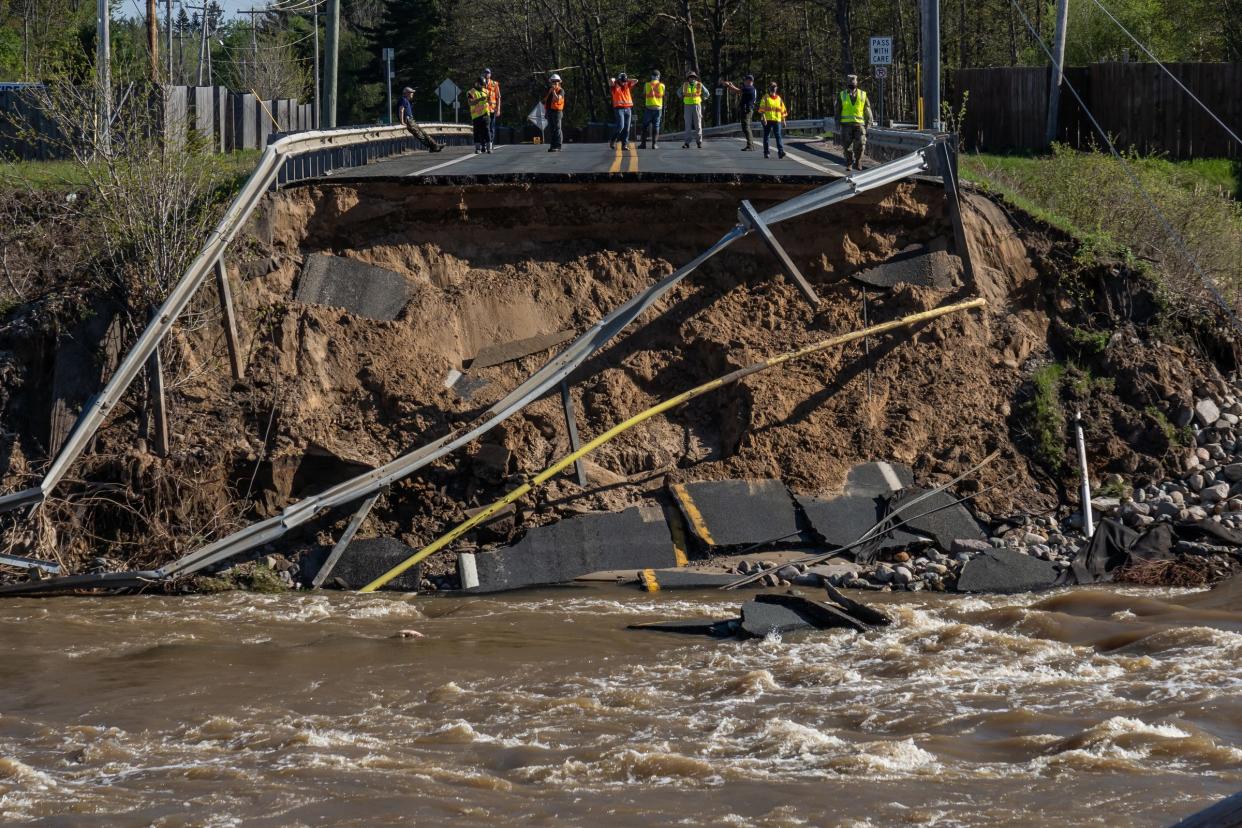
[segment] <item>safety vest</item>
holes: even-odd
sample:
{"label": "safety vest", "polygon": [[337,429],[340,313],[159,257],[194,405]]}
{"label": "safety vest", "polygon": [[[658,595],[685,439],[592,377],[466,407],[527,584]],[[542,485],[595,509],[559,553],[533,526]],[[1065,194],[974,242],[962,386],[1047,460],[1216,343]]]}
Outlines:
{"label": "safety vest", "polygon": [[548,109],[555,111],[560,111],[564,110],[565,102],[565,95],[563,89],[551,89],[547,95]]}
{"label": "safety vest", "polygon": [[491,109],[490,112],[498,112],[500,100],[500,86],[498,82],[494,80],[489,80],[485,86],[489,99]]}
{"label": "safety vest", "polygon": [[867,105],[867,97],[865,92],[859,88],[856,100],[852,100],[848,92],[843,90],[840,94],[841,107],[840,124],[865,124],[865,113]]}
{"label": "safety vest", "polygon": [[481,117],[490,115],[491,111],[490,101],[490,97],[487,91],[483,89],[472,89],[467,92],[467,99],[472,120]]}
{"label": "safety vest", "polygon": [[697,105],[702,103],[702,87],[700,83],[696,81],[692,82],[686,81],[683,92],[683,104],[690,105]]}
{"label": "safety vest", "polygon": [[660,81],[650,81],[644,84],[644,90],[645,106],[648,108],[662,108],[665,91],[665,84]]}
{"label": "safety vest", "polygon": [[627,81],[622,82],[620,81],[614,82],[611,92],[612,98],[612,104],[614,108],[632,108],[633,104],[632,98],[631,89],[635,82]]}
{"label": "safety vest", "polygon": [[760,101],[759,111],[765,121],[783,121],[787,114],[787,110],[783,101],[779,95],[769,95],[764,96]]}

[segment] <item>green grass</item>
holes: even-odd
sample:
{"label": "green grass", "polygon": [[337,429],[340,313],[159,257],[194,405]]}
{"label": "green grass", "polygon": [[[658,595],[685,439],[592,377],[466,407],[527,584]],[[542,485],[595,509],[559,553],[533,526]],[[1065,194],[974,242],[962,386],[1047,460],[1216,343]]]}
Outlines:
{"label": "green grass", "polygon": [[[87,168],[75,161],[67,160],[50,161],[25,161],[0,163],[0,186],[40,191],[71,190],[91,185],[91,176]],[[258,150],[245,150],[227,154],[214,154],[205,156],[208,161],[213,182],[230,188],[239,185],[252,171],[261,154]]]}
{"label": "green grass", "polygon": [[1054,473],[1061,471],[1065,465],[1065,414],[1061,402],[1061,386],[1066,370],[1062,364],[1053,362],[1041,367],[1034,372],[1032,379],[1034,392],[1027,406],[1027,414],[1031,437],[1035,444],[1035,453],[1037,460]]}
{"label": "green grass", "polygon": [[[1055,144],[1050,155],[963,155],[960,163],[962,178],[1005,198],[1018,208],[1080,240],[1080,257],[1090,261],[1102,254],[1137,264],[1146,261],[1154,264],[1168,286],[1199,292],[1199,279],[1193,265],[1131,181],[1121,163],[1107,153],[1075,150]],[[1145,191],[1184,242],[1196,262],[1220,290],[1236,302],[1242,294],[1242,203],[1233,197],[1238,187],[1239,165],[1227,160],[1208,159],[1180,162],[1129,153],[1125,160]]]}

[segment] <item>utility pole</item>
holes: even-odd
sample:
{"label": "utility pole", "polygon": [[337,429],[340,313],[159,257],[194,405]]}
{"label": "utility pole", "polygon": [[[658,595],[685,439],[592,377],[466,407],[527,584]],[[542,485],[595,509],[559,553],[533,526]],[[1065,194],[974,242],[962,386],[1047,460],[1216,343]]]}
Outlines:
{"label": "utility pole", "polygon": [[340,11],[340,0],[328,0],[328,8],[326,28],[326,37],[325,88],[324,95],[325,101],[326,127],[333,130],[337,125],[337,96]]}
{"label": "utility pole", "polygon": [[1052,67],[1048,101],[1046,129],[1046,143],[1050,144],[1056,139],[1058,130],[1059,104],[1060,87],[1063,79],[1063,67],[1068,19],[1069,0],[1057,0],[1057,5],[1053,49],[1054,63]]}
{"label": "utility pole", "polygon": [[174,65],[173,46],[173,31],[172,0],[165,0],[166,12],[166,35],[167,57],[167,83],[172,86],[175,82],[173,74]]}
{"label": "utility pole", "polygon": [[200,18],[200,45],[197,78],[197,86],[203,86],[203,74],[206,62],[206,57],[209,52],[207,27],[208,23],[206,12],[207,4],[205,1],[202,7],[203,12]]}
{"label": "utility pole", "polygon": [[146,18],[148,47],[150,54],[150,79],[153,84],[158,84],[160,80],[160,65],[158,52],[159,48],[158,19],[158,11],[157,0],[146,0]]}
{"label": "utility pole", "polygon": [[314,37],[314,96],[313,103],[314,127],[318,130],[321,126],[321,95],[320,72],[319,29],[319,3],[315,4],[313,15]]}
{"label": "utility pole", "polygon": [[110,44],[110,13],[109,0],[98,0],[97,15],[97,50],[96,59],[98,111],[98,144],[106,154],[110,152],[110,140],[112,113],[111,99]]}
{"label": "utility pole", "polygon": [[930,128],[938,132],[941,128],[940,97],[941,70],[940,65],[940,13],[939,0],[922,0],[923,65],[922,69],[924,122]]}

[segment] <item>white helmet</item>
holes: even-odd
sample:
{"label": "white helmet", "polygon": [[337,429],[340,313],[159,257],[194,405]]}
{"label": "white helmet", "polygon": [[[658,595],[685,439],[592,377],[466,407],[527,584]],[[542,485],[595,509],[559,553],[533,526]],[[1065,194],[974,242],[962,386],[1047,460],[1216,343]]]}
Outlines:
{"label": "white helmet", "polygon": [[559,82],[562,80],[559,74],[555,73],[552,73],[549,78],[549,82],[555,81]]}

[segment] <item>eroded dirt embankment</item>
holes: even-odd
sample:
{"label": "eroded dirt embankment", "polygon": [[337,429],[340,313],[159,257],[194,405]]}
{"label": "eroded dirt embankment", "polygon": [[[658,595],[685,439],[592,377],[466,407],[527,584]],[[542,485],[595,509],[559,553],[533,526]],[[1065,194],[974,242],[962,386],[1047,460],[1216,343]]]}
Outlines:
{"label": "eroded dirt embankment", "polygon": [[[467,401],[444,383],[486,345],[569,329],[576,333],[706,248],[733,226],[742,197],[762,209],[806,188],[776,185],[689,184],[441,186],[387,183],[297,187],[275,194],[237,255],[248,375],[240,384],[229,379],[209,294],[202,301],[204,325],[177,334],[166,349],[172,380],[174,447],[170,458],[155,458],[139,439],[137,407],[111,420],[78,476],[92,483],[55,511],[66,557],[82,559],[103,549],[131,565],[157,562],[427,442],[468,421],[547,360],[549,352],[470,372],[488,384]],[[977,274],[945,290],[905,286],[865,293],[849,275],[907,250],[952,248],[941,187],[908,181],[777,226],[776,233],[823,300],[814,312],[756,239],[744,240],[706,264],[573,375],[573,392],[584,439],[667,397],[754,360],[875,322],[978,294],[989,300],[986,312],[944,318],[903,334],[821,354],[761,375],[633,429],[597,452],[587,492],[566,477],[521,503],[515,520],[473,540],[500,541],[565,514],[661,498],[668,481],[732,477],[781,477],[799,492],[833,491],[855,461],[878,458],[907,462],[926,481],[947,480],[998,448],[1003,455],[964,491],[1007,481],[979,498],[984,513],[1052,509],[1060,483],[1048,475],[1031,425],[1031,371],[1089,331],[1099,351],[1075,359],[1119,378],[1113,387],[1087,382],[1082,402],[1106,420],[1092,434],[1097,467],[1157,477],[1178,449],[1159,419],[1212,376],[1211,358],[1229,360],[1205,324],[1172,325],[1150,286],[1132,272],[1074,262],[1066,242],[973,194],[966,215]],[[362,534],[388,533],[416,546],[568,451],[568,436],[556,396],[536,402],[483,438],[512,455],[475,445],[392,488],[369,518]],[[413,297],[396,322],[380,322],[293,300],[301,264],[316,252],[359,259],[405,275]],[[13,483],[40,461],[38,438],[9,440],[6,482]],[[38,434],[30,408],[8,406],[5,427],[13,434]],[[315,525],[321,543],[343,524],[339,514]],[[41,371],[36,360],[17,384],[33,394]],[[317,542],[310,532],[291,539],[292,547]]]}

